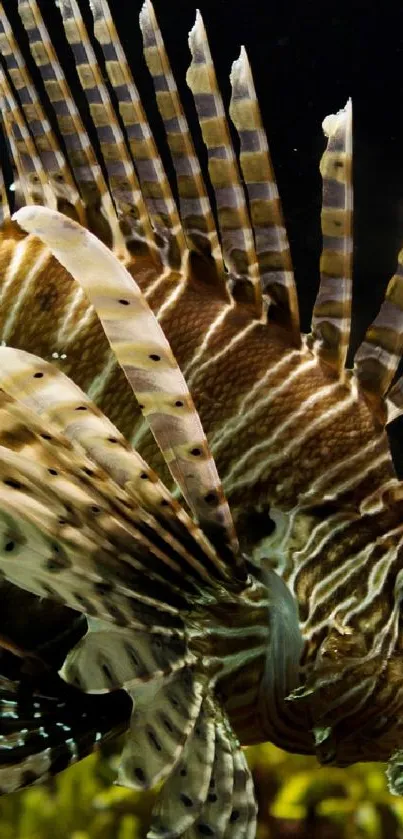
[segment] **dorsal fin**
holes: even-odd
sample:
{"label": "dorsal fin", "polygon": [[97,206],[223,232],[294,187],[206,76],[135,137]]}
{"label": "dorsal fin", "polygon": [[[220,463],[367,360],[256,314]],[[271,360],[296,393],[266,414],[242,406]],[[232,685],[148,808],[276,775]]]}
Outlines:
{"label": "dorsal fin", "polygon": [[105,164],[110,190],[128,249],[135,255],[142,251],[156,250],[156,245],[147,210],[132,161],[107,88],[87,33],[79,7],[76,0],[56,0],[61,14],[66,36],[73,53],[75,64],[82,87],[87,99],[92,120],[97,132],[102,156]]}
{"label": "dorsal fin", "polygon": [[26,120],[29,125],[35,144],[43,166],[58,201],[57,209],[70,214],[72,208],[80,223],[85,224],[85,210],[63,152],[46,115],[11,27],[3,8],[0,2],[0,45],[1,53],[5,61],[9,76],[18,95]]}
{"label": "dorsal fin", "polygon": [[36,0],[18,0],[19,12],[29,40],[30,49],[41,74],[47,94],[53,107],[60,131],[63,138],[71,167],[86,208],[89,226],[104,240],[108,241],[115,252],[122,258],[128,258],[123,238],[110,194],[101,169],[67,82],[48,33]]}
{"label": "dorsal fin", "polygon": [[145,59],[154,84],[158,108],[163,122],[172,159],[176,174],[182,224],[189,247],[209,257],[213,257],[218,275],[222,279],[223,269],[221,250],[209,199],[192,139],[177,87],[151,1],[145,0],[140,15],[140,25],[143,37]]}
{"label": "dorsal fin", "polygon": [[165,267],[178,270],[183,262],[186,245],[181,222],[167,176],[126,57],[120,41],[106,0],[91,0],[91,7],[94,19],[94,33],[104,52],[106,70],[117,100],[120,115],[126,134],[151,222],[155,231],[166,245],[161,251],[161,261]]}
{"label": "dorsal fin", "polygon": [[12,151],[19,180],[19,184],[27,204],[40,204],[45,202],[52,207],[56,208],[56,200],[49,184],[47,176],[36,148],[24,116],[11,88],[3,68],[0,67],[0,97],[1,112],[6,135]]}
{"label": "dorsal fin", "polygon": [[240,56],[233,64],[230,78],[232,87],[232,94],[229,112],[240,138],[240,165],[248,192],[250,212],[255,238],[255,242],[260,274],[260,281],[263,294],[268,296],[268,304],[273,303],[275,310],[273,317],[287,327],[292,334],[297,346],[300,342],[299,313],[297,292],[293,272],[289,245],[283,219],[280,200],[268,146],[267,137],[263,126],[251,69],[245,48],[242,47]]}
{"label": "dorsal fin", "polygon": [[251,305],[257,318],[262,317],[262,298],[256,252],[245,196],[226,118],[222,98],[218,85],[202,17],[198,11],[195,24],[189,35],[189,44],[192,55],[192,61],[187,74],[187,82],[193,94],[205,145],[207,149],[210,180],[214,189],[224,258],[233,285],[232,292],[236,299]]}
{"label": "dorsal fin", "polygon": [[[401,359],[403,348],[403,249],[398,256],[398,262],[395,273],[388,285],[384,301],[376,318],[366,332],[364,340],[358,349],[355,356],[355,373],[360,385],[369,396],[376,401],[382,400],[389,388],[397,371]],[[399,394],[401,385],[397,384],[394,392],[395,398],[400,399]],[[391,396],[393,400],[393,390]]]}
{"label": "dorsal fin", "polygon": [[350,99],[345,108],[337,114],[327,117],[323,124],[324,131],[328,138],[327,147],[323,155],[320,167],[323,181],[323,196],[321,220],[323,242],[320,269],[321,274],[320,285],[313,312],[311,342],[322,360],[333,368],[339,376],[343,372],[350,337],[352,288],[352,211],[353,207],[352,186],[352,107]]}
{"label": "dorsal fin", "polygon": [[102,323],[107,337],[130,384],[173,476],[203,529],[214,543],[226,548],[232,553],[236,567],[238,546],[230,512],[222,490],[214,461],[211,455],[201,423],[188,388],[161,328],[135,282],[109,249],[81,226],[58,213],[42,207],[28,207],[18,211],[14,218],[26,230],[41,238],[61,263],[83,287]]}

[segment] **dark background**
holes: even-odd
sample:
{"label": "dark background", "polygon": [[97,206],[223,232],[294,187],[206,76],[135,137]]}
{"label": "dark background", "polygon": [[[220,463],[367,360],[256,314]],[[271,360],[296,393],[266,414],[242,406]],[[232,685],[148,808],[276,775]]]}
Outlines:
{"label": "dark background", "polygon": [[[284,208],[299,291],[303,328],[309,330],[309,317],[317,285],[320,248],[319,220],[321,188],[318,166],[324,143],[321,126],[323,118],[343,107],[348,97],[352,96],[354,112],[355,258],[353,344],[357,347],[366,327],[377,312],[387,280],[393,273],[399,247],[403,246],[403,7],[398,3],[362,2],[342,3],[284,0],[198,0],[207,30],[219,80],[225,100],[229,99],[229,71],[242,43],[247,46]],[[189,62],[187,35],[194,21],[197,0],[154,0],[155,8],[180,91],[194,130],[197,149],[204,159],[204,152],[185,75]],[[154,129],[163,143],[151,84],[143,61],[138,16],[142,3],[138,0],[110,0],[111,9]],[[70,84],[75,87],[75,71],[62,33],[55,0],[42,0],[40,4],[61,57],[66,59]],[[17,0],[4,0],[4,6],[20,39],[24,42],[17,15]],[[86,0],[79,0],[87,20],[91,22]]]}

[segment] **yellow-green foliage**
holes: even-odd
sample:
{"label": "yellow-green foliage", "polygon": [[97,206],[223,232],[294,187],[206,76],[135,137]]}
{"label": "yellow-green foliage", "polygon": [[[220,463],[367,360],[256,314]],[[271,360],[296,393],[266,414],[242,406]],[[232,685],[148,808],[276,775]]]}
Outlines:
{"label": "yellow-green foliage", "polygon": [[[259,817],[258,839],[376,839],[403,839],[403,800],[388,795],[383,766],[371,764],[354,766],[346,770],[319,767],[314,759],[288,755],[268,744],[248,750],[249,761],[254,773],[260,810]],[[46,786],[34,787],[2,799],[0,803],[0,839],[145,839],[153,800],[152,794],[138,794],[113,785],[117,758],[113,755],[95,755],[63,773]]]}

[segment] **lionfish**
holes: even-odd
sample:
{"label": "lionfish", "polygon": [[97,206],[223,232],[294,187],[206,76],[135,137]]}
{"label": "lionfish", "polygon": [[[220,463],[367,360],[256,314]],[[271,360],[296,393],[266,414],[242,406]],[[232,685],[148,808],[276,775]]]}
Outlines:
{"label": "lionfish", "polygon": [[0,597],[0,790],[9,792],[47,778],[92,751],[107,738],[126,731],[118,781],[140,790],[162,782],[148,837],[254,837],[257,820],[253,785],[242,746],[268,740],[289,751],[317,755],[318,761],[343,766],[356,761],[387,760],[390,789],[401,791],[403,675],[403,635],[400,620],[403,559],[403,485],[395,475],[385,425],[403,412],[403,381],[396,378],[403,335],[403,251],[379,313],[355,355],[354,370],[346,369],[351,310],[352,226],[352,103],[323,123],[328,143],[321,162],[323,185],[321,278],[309,336],[300,333],[297,295],[280,203],[246,50],[232,66],[229,114],[240,143],[236,154],[200,13],[188,39],[192,58],[187,76],[207,153],[208,173],[202,171],[151,2],[146,0],[139,17],[145,54],[176,177],[175,198],[106,0],[90,0],[94,29],[89,35],[76,0],[57,2],[88,109],[86,118],[77,107],[36,0],[18,0],[18,8],[37,70],[37,82],[1,5],[1,113],[14,176],[16,214],[11,218],[4,182],[1,187],[0,292]]}

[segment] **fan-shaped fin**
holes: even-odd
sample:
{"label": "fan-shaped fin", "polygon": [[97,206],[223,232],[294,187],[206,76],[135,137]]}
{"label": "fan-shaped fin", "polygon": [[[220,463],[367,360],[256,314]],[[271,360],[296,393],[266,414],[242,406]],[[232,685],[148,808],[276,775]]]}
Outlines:
{"label": "fan-shaped fin", "polygon": [[140,25],[143,36],[145,58],[154,83],[157,103],[163,122],[172,159],[176,173],[182,223],[189,247],[209,257],[213,257],[219,277],[223,278],[223,267],[221,251],[213,214],[187,122],[152,4],[149,0],[145,0],[140,15]]}
{"label": "fan-shaped fin", "polygon": [[206,699],[203,703],[197,720],[184,748],[180,759],[174,770],[167,780],[159,794],[153,810],[151,826],[146,839],[172,839],[179,836],[194,823],[204,804],[208,795],[215,750],[215,740],[214,709],[211,700]]}
{"label": "fan-shaped fin", "polygon": [[140,255],[148,252],[151,246],[156,250],[154,236],[132,161],[128,152],[125,140],[94,52],[91,44],[76,0],[56,0],[60,10],[67,39],[73,52],[76,68],[85,94],[87,98],[93,123],[96,129],[107,174],[111,193],[127,246],[133,255]]}
{"label": "fan-shaped fin", "polygon": [[0,386],[29,409],[34,411],[45,423],[49,422],[69,439],[81,446],[92,461],[99,466],[146,511],[150,512],[163,527],[179,539],[186,550],[183,554],[184,566],[189,563],[189,570],[208,585],[216,578],[232,586],[224,565],[202,532],[169,492],[141,456],[129,446],[116,428],[95,406],[83,391],[54,366],[28,353],[8,347],[0,347]]}
{"label": "fan-shaped fin", "polygon": [[2,67],[0,67],[0,108],[5,131],[14,159],[22,191],[27,204],[40,204],[46,202],[51,207],[56,207],[56,202],[41,161],[30,133],[23,114],[16,99]]}
{"label": "fan-shaped fin", "polygon": [[251,304],[258,318],[262,316],[262,301],[257,259],[244,191],[242,184],[212,60],[204,26],[200,13],[198,11],[195,24],[189,35],[189,43],[193,59],[187,74],[187,82],[193,94],[201,128],[208,155],[210,179],[215,192],[224,259],[233,285],[233,293],[237,300]]}
{"label": "fan-shaped fin", "polygon": [[[140,629],[169,633],[172,627],[180,629],[182,622],[179,612],[189,607],[183,591],[190,588],[185,583],[181,590],[158,576],[153,566],[164,562],[163,552],[140,533],[145,528],[130,528],[102,507],[96,494],[85,493],[62,473],[58,473],[60,489],[56,497],[55,485],[46,493],[46,482],[50,483],[50,471],[32,464],[21,455],[0,447],[0,568],[7,580],[35,594],[60,600],[72,608],[110,621]],[[87,517],[83,514],[87,505]]]}
{"label": "fan-shaped fin", "polygon": [[311,341],[314,345],[321,359],[328,364],[340,375],[344,367],[349,342],[351,321],[352,279],[352,216],[353,204],[352,181],[352,105],[349,99],[345,108],[337,114],[327,117],[323,124],[324,131],[328,138],[327,147],[321,161],[321,171],[323,182],[323,198],[321,219],[323,243],[320,265],[321,277],[319,290],[313,312]]}
{"label": "fan-shaped fin", "polygon": [[83,224],[86,222],[84,208],[63,152],[53,131],[43,108],[10,24],[4,10],[3,4],[0,4],[0,51],[5,61],[9,75],[18,94],[25,117],[30,129],[44,169],[50,182],[52,189],[58,200],[57,209],[75,217]]}
{"label": "fan-shaped fin", "polygon": [[18,0],[19,12],[28,37],[32,54],[41,73],[45,88],[51,102],[66,149],[71,167],[87,211],[87,217],[90,228],[111,245],[116,254],[123,258],[128,258],[123,238],[110,194],[95,154],[66,80],[41,14],[37,0]]}
{"label": "fan-shaped fin", "polygon": [[214,461],[210,453],[200,420],[183,376],[178,367],[162,330],[133,279],[105,246],[91,234],[76,223],[45,208],[23,208],[14,217],[23,228],[36,234],[49,246],[56,257],[83,287],[99,316],[112,347],[140,403],[173,476],[205,532],[223,549],[230,548],[234,567],[240,561],[240,572],[243,573],[243,560],[237,560],[237,543],[230,512],[222,491]]}
{"label": "fan-shaped fin", "polygon": [[88,632],[68,654],[60,674],[66,681],[86,692],[102,693],[129,685],[132,690],[135,683],[142,684],[154,678],[166,678],[176,670],[194,663],[194,656],[188,653],[186,642],[180,633],[163,634],[138,633],[124,627],[113,626],[109,623],[88,617]]}
{"label": "fan-shaped fin", "polygon": [[242,47],[239,59],[233,63],[231,74],[232,95],[229,113],[240,137],[240,164],[248,192],[250,212],[254,232],[262,292],[269,297],[268,302],[274,304],[275,311],[270,310],[270,317],[283,324],[291,331],[297,347],[300,343],[299,313],[297,291],[294,279],[290,251],[283,219],[279,195],[257,98],[251,69],[245,48]]}
{"label": "fan-shaped fin", "polygon": [[48,423],[43,424],[9,396],[0,392],[0,566],[7,580],[26,590],[64,602],[72,608],[123,625],[170,634],[172,628],[182,629],[181,610],[189,608],[189,594],[194,602],[200,587],[205,591],[208,585],[202,572],[197,582],[198,557],[190,556],[189,566],[196,575],[186,570],[187,548],[154,518],[136,505],[134,501]]}
{"label": "fan-shaped fin", "polygon": [[122,692],[104,697],[86,697],[54,677],[50,680],[45,673],[42,678],[42,689],[29,689],[21,683],[0,677],[0,794],[9,793],[29,785],[41,782],[89,754],[106,740],[119,734],[127,728],[130,715],[130,699]]}
{"label": "fan-shaped fin", "polygon": [[153,680],[148,684],[127,692],[132,696],[134,705],[131,721],[130,732],[122,755],[118,778],[118,782],[125,786],[137,789],[149,789],[168,776],[180,759],[186,742],[194,727],[203,701],[204,685],[198,678],[192,668],[184,668],[173,675],[169,681]]}
{"label": "fan-shaped fin", "polygon": [[[368,395],[378,400],[385,396],[397,371],[401,358],[403,347],[403,249],[398,256],[398,261],[396,272],[390,281],[387,288],[384,301],[376,318],[366,332],[364,340],[358,349],[355,356],[355,374],[361,386]],[[397,385],[394,393],[397,398],[401,385]]]}

